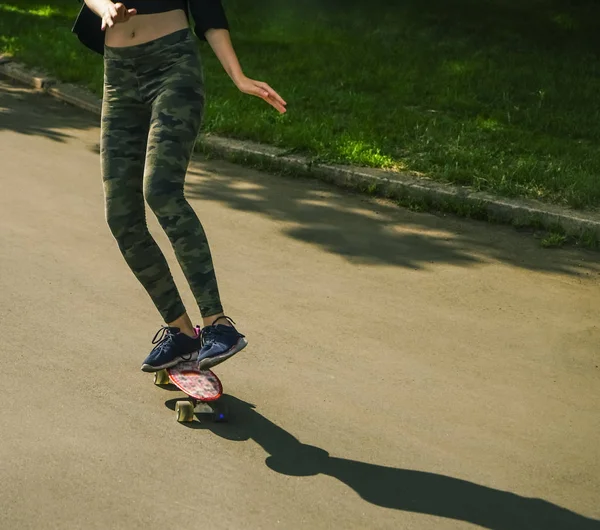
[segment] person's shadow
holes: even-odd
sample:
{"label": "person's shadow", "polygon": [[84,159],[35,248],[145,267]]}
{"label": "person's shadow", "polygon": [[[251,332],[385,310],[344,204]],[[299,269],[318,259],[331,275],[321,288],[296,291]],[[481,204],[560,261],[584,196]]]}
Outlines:
{"label": "person's shadow", "polygon": [[[493,530],[600,530],[600,521],[586,517],[541,499],[523,497],[518,495],[435,473],[387,467],[330,456],[325,450],[299,442],[295,437],[257,412],[253,405],[229,395],[224,395],[221,401],[228,406],[232,418],[230,423],[203,423],[195,421],[187,427],[209,430],[225,439],[239,441],[255,440],[269,455],[264,463],[272,470],[290,476],[311,476],[322,474],[337,478],[355,491],[365,500],[382,507],[438,516],[468,522]],[[164,404],[174,410],[176,400],[172,399]]]}

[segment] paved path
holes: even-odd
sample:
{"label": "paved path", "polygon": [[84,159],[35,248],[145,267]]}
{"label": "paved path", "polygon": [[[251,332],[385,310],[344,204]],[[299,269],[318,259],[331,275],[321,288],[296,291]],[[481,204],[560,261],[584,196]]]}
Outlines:
{"label": "paved path", "polygon": [[[172,411],[178,392],[159,389],[138,369],[161,320],[124,263],[104,221],[96,119],[31,91],[0,83],[0,401],[0,529],[272,529],[392,529],[591,530],[600,528],[600,268],[597,255],[573,250],[543,251],[534,239],[505,228],[410,212],[310,181],[274,177],[220,162],[193,162],[187,192],[209,233],[226,308],[251,339],[247,351],[219,368],[235,418],[229,425],[177,425]],[[163,248],[170,248],[153,219],[151,226]]]}

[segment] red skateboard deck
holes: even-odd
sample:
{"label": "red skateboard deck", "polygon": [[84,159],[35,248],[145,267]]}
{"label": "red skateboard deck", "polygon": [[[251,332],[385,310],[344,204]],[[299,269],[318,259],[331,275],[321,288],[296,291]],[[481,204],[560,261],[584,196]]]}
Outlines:
{"label": "red skateboard deck", "polygon": [[182,391],[190,397],[203,402],[208,402],[215,401],[220,398],[223,392],[222,384],[217,376],[211,371],[199,371],[195,362],[185,362],[167,369],[170,381]]}
{"label": "red skateboard deck", "polygon": [[215,402],[222,396],[223,390],[221,382],[217,376],[211,370],[199,371],[195,362],[184,362],[170,368],[155,373],[154,382],[158,385],[167,385],[171,383],[187,395],[189,399],[176,402],[177,422],[190,422],[194,420],[194,413],[208,415],[215,421],[227,421],[227,414],[225,406]]}

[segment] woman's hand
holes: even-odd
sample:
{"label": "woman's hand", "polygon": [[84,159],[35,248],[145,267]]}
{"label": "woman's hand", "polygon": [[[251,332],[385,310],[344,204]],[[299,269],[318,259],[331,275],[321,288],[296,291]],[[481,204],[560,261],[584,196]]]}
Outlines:
{"label": "woman's hand", "polygon": [[281,98],[277,92],[264,82],[253,80],[245,76],[244,76],[235,82],[237,87],[241,92],[259,97],[275,108],[279,112],[283,115],[286,111],[286,107],[287,103]]}
{"label": "woman's hand", "polygon": [[102,23],[101,28],[103,32],[107,28],[113,28],[114,24],[128,21],[133,16],[137,14],[136,9],[127,9],[124,4],[119,2],[114,4],[111,1],[102,15]]}

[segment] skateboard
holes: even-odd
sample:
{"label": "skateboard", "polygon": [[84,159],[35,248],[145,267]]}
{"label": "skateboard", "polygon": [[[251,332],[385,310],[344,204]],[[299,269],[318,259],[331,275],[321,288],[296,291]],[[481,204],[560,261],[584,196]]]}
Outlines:
{"label": "skateboard", "polygon": [[218,422],[225,422],[228,418],[226,407],[222,403],[217,403],[223,392],[221,381],[211,370],[199,371],[195,362],[183,362],[173,367],[158,371],[154,376],[154,383],[159,386],[165,386],[171,383],[178,388],[188,396],[188,400],[177,400],[175,410],[178,422],[193,422],[194,414],[198,414]]}

